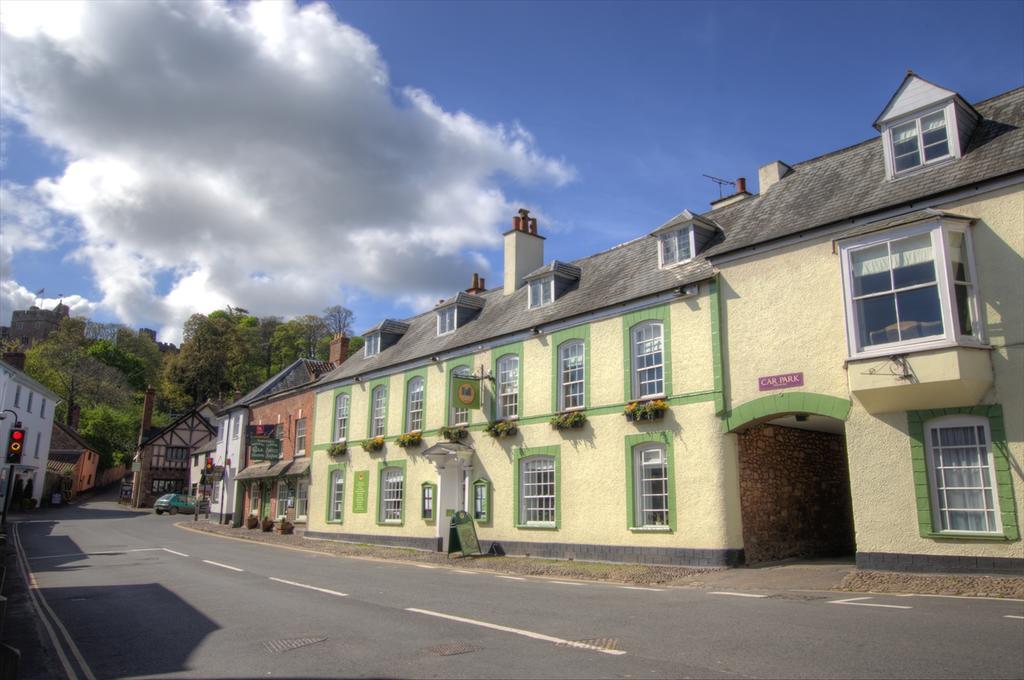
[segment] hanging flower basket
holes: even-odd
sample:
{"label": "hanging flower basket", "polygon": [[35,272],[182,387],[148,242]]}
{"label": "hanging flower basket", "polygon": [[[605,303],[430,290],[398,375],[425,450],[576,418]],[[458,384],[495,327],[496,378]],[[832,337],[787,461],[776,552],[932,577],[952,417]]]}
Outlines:
{"label": "hanging flower basket", "polygon": [[457,427],[443,427],[440,432],[441,436],[448,441],[456,442],[462,440],[467,436],[468,432],[466,428],[461,426]]}
{"label": "hanging flower basket", "polygon": [[402,434],[397,439],[397,443],[399,447],[404,448],[417,447],[422,444],[422,435],[419,431]]}
{"label": "hanging flower basket", "polygon": [[340,442],[331,445],[327,450],[327,453],[332,456],[339,456],[343,455],[347,453],[347,446],[344,442]]}
{"label": "hanging flower basket", "polygon": [[627,420],[637,422],[658,420],[662,418],[668,409],[668,403],[661,399],[657,399],[645,402],[631,402],[626,405],[624,411]]}
{"label": "hanging flower basket", "polygon": [[384,437],[379,436],[363,441],[362,448],[368,452],[375,452],[383,449],[385,442]]}
{"label": "hanging flower basket", "polygon": [[493,437],[498,438],[515,435],[518,431],[518,427],[514,421],[504,420],[497,420],[486,427],[484,431]]}
{"label": "hanging flower basket", "polygon": [[578,429],[582,428],[587,420],[585,413],[581,411],[571,411],[554,416],[550,419],[550,423],[553,429],[557,430]]}

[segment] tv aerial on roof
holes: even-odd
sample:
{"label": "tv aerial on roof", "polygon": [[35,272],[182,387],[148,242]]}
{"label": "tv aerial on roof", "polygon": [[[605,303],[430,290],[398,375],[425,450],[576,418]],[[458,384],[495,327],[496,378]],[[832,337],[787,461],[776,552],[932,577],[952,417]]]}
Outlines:
{"label": "tv aerial on roof", "polygon": [[736,182],[715,177],[707,174],[703,174],[702,176],[706,177],[718,185],[720,197],[718,198],[723,198],[723,188],[725,185],[736,186]]}

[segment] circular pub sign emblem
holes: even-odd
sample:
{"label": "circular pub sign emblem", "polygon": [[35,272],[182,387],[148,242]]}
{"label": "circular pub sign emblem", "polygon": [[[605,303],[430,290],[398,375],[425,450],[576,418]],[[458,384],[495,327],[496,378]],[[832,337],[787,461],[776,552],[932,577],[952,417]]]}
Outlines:
{"label": "circular pub sign emblem", "polygon": [[457,386],[457,397],[460,402],[465,405],[471,405],[476,401],[477,389],[475,385],[464,383]]}

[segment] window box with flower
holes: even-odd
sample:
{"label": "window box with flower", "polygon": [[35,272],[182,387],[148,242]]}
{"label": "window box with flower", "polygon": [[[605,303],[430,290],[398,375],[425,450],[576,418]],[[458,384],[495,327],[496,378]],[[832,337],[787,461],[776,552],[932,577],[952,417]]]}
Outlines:
{"label": "window box with flower", "polygon": [[455,442],[462,440],[468,435],[468,430],[464,427],[459,426],[455,427],[442,427],[440,431],[441,437],[448,441]]}
{"label": "window box with flower", "polygon": [[422,433],[418,431],[401,434],[397,439],[398,446],[402,448],[408,448],[417,447],[422,444]]}
{"label": "window box with flower", "polygon": [[327,451],[328,455],[333,456],[339,456],[343,455],[347,453],[347,447],[346,443],[342,442],[338,442],[328,446]]}
{"label": "window box with flower", "polygon": [[572,411],[553,416],[550,420],[551,427],[556,430],[579,429],[585,425],[587,419],[584,411]]}
{"label": "window box with flower", "polygon": [[484,431],[488,434],[495,438],[517,435],[518,429],[516,422],[511,420],[498,420],[489,424]]}
{"label": "window box with flower", "polygon": [[659,399],[644,402],[634,401],[629,403],[625,406],[624,413],[627,419],[634,422],[659,420],[663,418],[668,408],[668,404],[665,400]]}
{"label": "window box with flower", "polygon": [[363,450],[369,452],[376,452],[383,449],[385,442],[384,437],[379,436],[364,441],[362,445]]}

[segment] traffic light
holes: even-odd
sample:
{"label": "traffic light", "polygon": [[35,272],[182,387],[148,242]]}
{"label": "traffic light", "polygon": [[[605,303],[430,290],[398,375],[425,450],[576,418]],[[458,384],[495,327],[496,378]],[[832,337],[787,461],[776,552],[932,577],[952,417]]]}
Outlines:
{"label": "traffic light", "polygon": [[207,457],[205,465],[206,472],[212,472],[214,468],[214,463],[212,457]]}
{"label": "traffic light", "polygon": [[20,428],[14,428],[10,430],[6,450],[6,462],[9,464],[15,464],[20,463],[23,451],[25,436],[25,430]]}

